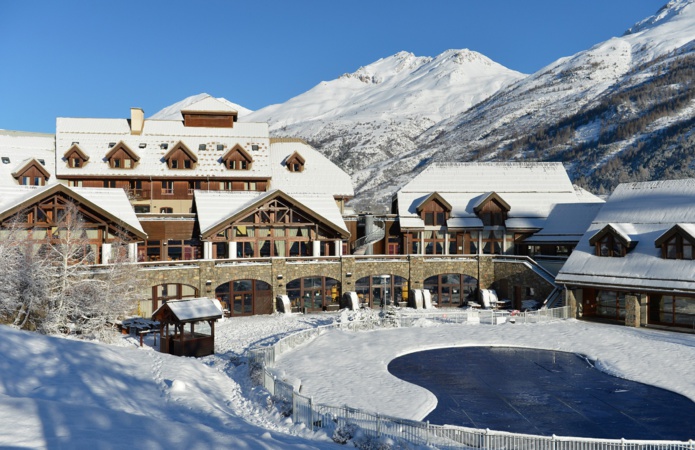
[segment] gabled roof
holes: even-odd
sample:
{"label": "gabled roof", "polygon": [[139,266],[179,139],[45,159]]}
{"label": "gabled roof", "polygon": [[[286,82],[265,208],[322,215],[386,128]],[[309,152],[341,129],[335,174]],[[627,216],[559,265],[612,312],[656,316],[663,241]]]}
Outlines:
{"label": "gabled roof", "polygon": [[133,160],[137,162],[140,160],[139,155],[135,152],[126,144],[122,141],[117,142],[107,153],[104,158],[107,160],[111,158],[114,154],[120,150],[122,150]]}
{"label": "gabled roof", "polygon": [[660,247],[667,241],[671,239],[674,235],[679,234],[688,238],[691,242],[695,242],[695,224],[689,224],[677,224],[672,227],[656,239],[655,244],[656,247]]}
{"label": "gabled roof", "polygon": [[290,195],[280,190],[273,190],[266,192],[242,191],[210,191],[194,190],[194,197],[202,238],[204,239],[215,234],[229,225],[229,223],[246,216],[263,204],[274,199],[279,198],[293,205],[300,211],[318,222],[323,224],[345,238],[350,236],[334,199],[328,194],[298,194]]}
{"label": "gabled roof", "polygon": [[606,224],[603,228],[598,231],[589,238],[589,243],[593,246],[608,234],[618,238],[625,247],[629,247],[637,244],[638,241],[632,239],[627,230],[628,226],[621,224]]}
{"label": "gabled roof", "polygon": [[[141,159],[133,168],[113,168],[105,164],[88,164],[78,168],[59,163],[56,174],[58,178],[79,177],[126,177],[143,179],[154,177],[206,179],[216,177],[227,180],[244,179],[268,180],[271,175],[269,159],[269,145],[268,125],[264,123],[235,123],[234,128],[185,127],[182,120],[146,120],[141,135],[131,135],[128,119],[94,119],[58,118],[56,122],[56,136],[54,149],[60,156],[77,142],[82,150],[90,157],[90,161],[102,161],[110,143],[122,141],[132,149],[137,150]],[[187,170],[169,169],[162,158],[179,141],[195,152],[201,145],[206,145],[206,150],[196,152],[197,160],[194,168]],[[220,163],[220,158],[226,150],[237,144],[243,146],[253,157],[253,164],[250,169],[242,172],[229,170]],[[225,151],[216,150],[217,146],[222,146]]]}
{"label": "gabled roof", "polygon": [[425,206],[431,201],[436,201],[440,203],[447,211],[451,211],[452,207],[439,193],[434,192],[423,199],[416,207],[417,212],[420,213]]}
{"label": "gabled roof", "polygon": [[191,298],[193,299],[169,300],[152,313],[152,319],[164,322],[172,322],[186,323],[207,320],[220,319],[222,316],[222,312],[211,298]]}
{"label": "gabled roof", "polygon": [[39,187],[22,186],[0,187],[0,221],[19,212],[28,206],[58,193],[63,193],[66,197],[70,198],[107,218],[111,222],[131,233],[141,240],[145,240],[147,235],[142,228],[123,189],[93,188],[73,188],[57,183]]}
{"label": "gabled roof", "polygon": [[39,160],[35,158],[31,158],[23,161],[18,165],[12,173],[12,177],[18,178],[24,173],[31,167],[37,168],[42,175],[47,179],[49,179],[51,175],[44,167]]}
{"label": "gabled roof", "polygon": [[163,160],[167,161],[173,154],[179,150],[183,151],[192,161],[197,163],[198,161],[197,155],[192,151],[183,143],[183,142],[179,141],[163,156]]}
{"label": "gabled roof", "polygon": [[241,154],[243,158],[250,162],[253,161],[253,158],[241,145],[237,144],[229,150],[221,159],[223,160],[221,161],[227,161],[233,154],[237,153]]}
{"label": "gabled roof", "polygon": [[490,192],[481,196],[473,205],[473,209],[477,215],[485,205],[491,201],[498,203],[504,210],[508,212],[511,210],[511,206],[498,194],[495,192]]}
{"label": "gabled roof", "polygon": [[[677,180],[619,184],[600,210],[558,274],[556,282],[572,286],[593,286],[616,290],[665,292],[695,294],[695,261],[687,260],[663,259],[660,248],[653,244],[678,225],[695,233],[695,207],[695,179]],[[639,241],[649,245],[638,245],[623,258],[608,258],[597,256],[589,240],[609,225],[630,238],[632,242]]]}
{"label": "gabled roof", "polygon": [[88,161],[89,159],[89,155],[88,155],[80,148],[79,144],[73,144],[62,156],[66,157],[73,152],[78,154],[84,161]]}
{"label": "gabled roof", "polygon": [[397,192],[398,214],[401,227],[407,229],[422,229],[425,223],[419,216],[417,207],[431,192],[436,192],[453,207],[446,225],[450,228],[481,228],[483,224],[476,214],[476,209],[494,193],[497,200],[510,207],[506,224],[510,228],[537,229],[542,227],[554,204],[569,203],[603,202],[598,198],[575,189],[561,163],[434,163],[429,166]]}
{"label": "gabled roof", "polygon": [[304,165],[306,161],[297,150],[294,153],[287,157],[285,161],[285,165],[289,164],[294,161],[296,161],[303,165]]}
{"label": "gabled roof", "polygon": [[182,113],[212,113],[226,115],[237,115],[238,111],[230,106],[211,96],[208,96],[186,107],[181,110]]}

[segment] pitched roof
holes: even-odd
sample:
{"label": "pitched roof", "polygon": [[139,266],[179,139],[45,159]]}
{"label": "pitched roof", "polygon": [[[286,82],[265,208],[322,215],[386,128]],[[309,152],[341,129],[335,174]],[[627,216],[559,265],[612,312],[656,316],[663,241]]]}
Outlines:
{"label": "pitched roof", "polygon": [[583,235],[602,206],[604,202],[595,202],[591,203],[564,203],[554,205],[541,230],[525,240],[528,243],[577,243]]}
{"label": "pitched roof", "polygon": [[192,161],[197,163],[198,159],[196,154],[187,147],[183,142],[179,141],[171,147],[169,151],[162,157],[165,161],[171,158],[173,154],[180,150],[184,152]]}
{"label": "pitched roof", "polygon": [[16,171],[20,163],[26,163],[32,159],[43,160],[45,164],[43,167],[50,175],[50,179],[55,179],[55,137],[51,134],[35,133],[15,131],[0,130],[0,186],[17,186],[19,183],[11,174]]}
{"label": "pitched roof", "polygon": [[74,188],[55,183],[39,187],[27,186],[0,186],[0,219],[3,219],[20,211],[31,204],[56,193],[60,192],[110,219],[115,224],[132,233],[142,240],[146,239],[147,235],[142,228],[123,189],[95,188]]}
{"label": "pitched roof", "polygon": [[[297,140],[278,140],[272,139],[270,147],[270,162],[272,173],[271,188],[279,189],[291,194],[300,192],[307,193],[328,193],[337,197],[354,197],[354,191],[350,176],[322,154],[307,144]],[[303,172],[291,172],[286,169],[285,162],[292,154],[301,153],[306,163]]]}
{"label": "pitched roof", "polygon": [[28,168],[32,166],[38,169],[41,174],[48,180],[51,176],[50,172],[49,172],[44,168],[45,160],[43,165],[37,158],[31,158],[21,162],[14,170],[11,175],[16,178],[22,175]]}
{"label": "pitched roof", "polygon": [[452,207],[439,193],[435,192],[425,198],[416,206],[416,210],[418,213],[421,212],[424,207],[431,201],[437,201],[449,211],[451,211]]}
{"label": "pitched roof", "polygon": [[193,299],[169,300],[152,313],[152,318],[156,320],[161,320],[165,314],[165,311],[169,310],[179,322],[191,322],[214,319],[220,319],[222,316],[222,312],[211,298],[191,298]]}
{"label": "pitched roof", "polygon": [[[603,286],[612,289],[665,291],[695,293],[695,261],[665,259],[661,258],[661,250],[654,245],[657,240],[677,224],[682,224],[694,230],[695,220],[695,179],[620,184],[601,209],[558,274],[556,282],[570,285]],[[610,224],[618,228],[633,241],[640,241],[625,257],[604,257],[596,256],[590,244],[590,238]]]}
{"label": "pitched roof", "polygon": [[561,163],[436,163],[431,165],[397,192],[399,221],[402,228],[424,228],[424,221],[417,215],[417,206],[428,196],[436,192],[453,207],[446,225],[451,228],[481,228],[482,224],[474,209],[493,193],[509,205],[507,225],[511,228],[541,228],[554,205],[559,203],[602,202],[598,197],[588,195],[583,191],[575,189]]}
{"label": "pitched roof", "polygon": [[194,195],[201,234],[204,238],[215,233],[226,226],[229,222],[246,215],[262,204],[275,198],[282,198],[293,204],[296,208],[328,226],[346,238],[350,235],[336,203],[332,196],[328,194],[302,193],[291,195],[279,190],[273,190],[266,192],[244,191],[209,191],[195,190]]}
{"label": "pitched roof", "polygon": [[[269,144],[268,126],[264,123],[238,123],[232,128],[185,127],[181,120],[146,120],[141,135],[131,135],[128,119],[91,119],[57,118],[56,151],[61,156],[76,143],[90,159],[90,163],[79,168],[69,167],[68,161],[58,161],[56,171],[57,177],[78,176],[107,176],[137,178],[160,177],[174,178],[179,177],[205,179],[209,178],[238,179],[243,178],[268,179],[271,175],[269,160]],[[133,168],[113,168],[103,159],[109,150],[109,143],[121,141],[140,155],[140,162]],[[198,161],[193,169],[185,170],[169,169],[163,158],[177,142],[182,142],[186,147],[195,152]],[[254,161],[251,169],[241,172],[227,169],[221,160],[221,156],[237,144],[249,149]],[[219,144],[223,150],[217,150]]]}

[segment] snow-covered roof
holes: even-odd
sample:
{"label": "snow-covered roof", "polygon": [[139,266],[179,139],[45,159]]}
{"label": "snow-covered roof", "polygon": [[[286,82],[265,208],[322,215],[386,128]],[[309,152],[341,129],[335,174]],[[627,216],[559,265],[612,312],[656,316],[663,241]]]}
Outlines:
{"label": "snow-covered roof", "polygon": [[[293,139],[284,140],[272,138],[270,146],[270,161],[272,177],[270,188],[279,189],[289,193],[295,192],[318,193],[327,192],[335,196],[346,197],[354,197],[354,191],[350,176],[322,154],[302,141]],[[305,160],[303,172],[290,172],[286,166],[285,161],[296,152]]]}
{"label": "snow-covered roof", "polygon": [[[695,231],[695,183],[695,179],[620,184],[601,209],[558,274],[556,281],[563,284],[617,287],[632,290],[662,290],[688,292],[695,292],[695,261],[667,259],[661,258],[661,249],[655,246],[656,240],[677,224]],[[589,239],[609,225],[614,229],[627,236],[631,242],[639,242],[623,257],[597,257]]]}
{"label": "snow-covered roof", "polygon": [[15,186],[19,184],[12,174],[16,172],[28,164],[34,159],[40,162],[42,166],[50,175],[49,180],[55,180],[55,137],[51,134],[35,133],[15,131],[0,130],[0,186]]}
{"label": "snow-covered roof", "polygon": [[222,312],[211,298],[191,298],[193,299],[169,300],[152,313],[152,317],[156,317],[165,309],[169,309],[179,321],[184,322],[211,319],[218,319],[222,317]]}
{"label": "snow-covered roof", "polygon": [[297,193],[291,194],[278,190],[272,190],[267,192],[245,191],[214,191],[194,190],[194,198],[201,234],[205,234],[249,208],[279,195],[286,195],[296,202],[299,206],[310,212],[325,223],[333,226],[346,235],[350,235],[334,198],[329,193]]}
{"label": "snow-covered roof", "polygon": [[137,232],[144,238],[146,234],[137,218],[124,190],[119,188],[77,188],[54,183],[44,186],[0,186],[0,216],[17,207],[35,199],[40,199],[57,191],[65,192],[69,197],[73,198],[78,202],[86,204],[91,208],[111,216],[116,224],[121,224],[126,228]]}
{"label": "snow-covered roof", "polygon": [[531,237],[524,241],[528,243],[577,243],[583,235],[602,206],[604,202],[593,202],[591,203],[566,203],[554,205],[541,230],[536,233]]}
{"label": "snow-covered roof", "polygon": [[[234,128],[200,127],[185,127],[181,120],[145,120],[141,135],[132,135],[128,119],[58,118],[56,128],[56,172],[59,177],[72,176],[170,177],[199,178],[255,178],[268,179],[271,175],[269,164],[269,143],[268,126],[264,123],[235,123]],[[169,169],[163,157],[177,142],[181,142],[195,154],[198,159],[194,169]],[[132,169],[110,167],[105,158],[112,145],[122,141],[141,158]],[[238,144],[243,147],[254,159],[250,170],[228,170],[221,159],[228,150]],[[80,149],[91,158],[80,168],[69,167],[64,155],[75,143],[79,143]]]}
{"label": "snow-covered roof", "polygon": [[540,229],[556,203],[602,202],[599,198],[574,187],[561,163],[436,163],[431,165],[397,192],[399,221],[402,228],[423,228],[424,222],[417,213],[416,208],[429,194],[436,192],[453,207],[446,225],[451,228],[483,227],[475,212],[475,208],[485,199],[494,193],[501,198],[510,206],[507,223],[508,228]]}

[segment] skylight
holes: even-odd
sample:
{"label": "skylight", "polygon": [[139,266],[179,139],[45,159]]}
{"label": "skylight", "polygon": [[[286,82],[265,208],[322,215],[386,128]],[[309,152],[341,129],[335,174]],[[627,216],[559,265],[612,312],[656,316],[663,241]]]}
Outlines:
{"label": "skylight", "polygon": [[10,162],[10,158],[8,157],[2,157],[1,160],[2,158],[2,163],[5,164],[9,164]]}
{"label": "skylight", "polygon": [[160,143],[160,148],[165,150],[168,149],[168,143],[162,143],[161,145]]}
{"label": "skylight", "polygon": [[251,150],[257,151],[259,148],[259,146],[255,144],[253,144],[251,148],[253,149]]}
{"label": "skylight", "polygon": [[44,166],[45,166],[45,160],[43,159],[38,159],[39,163]]}
{"label": "skylight", "polygon": [[216,149],[217,147],[217,151],[221,151],[224,150],[224,145],[222,144],[217,144]]}
{"label": "skylight", "polygon": [[140,143],[139,146],[139,148],[144,149],[142,148],[146,148],[147,144],[145,143]]}
{"label": "skylight", "polygon": [[115,146],[116,144],[116,142],[110,142],[108,146],[110,147],[108,148],[111,148]]}
{"label": "skylight", "polygon": [[198,150],[202,151],[205,150],[206,150],[206,144],[199,144]]}

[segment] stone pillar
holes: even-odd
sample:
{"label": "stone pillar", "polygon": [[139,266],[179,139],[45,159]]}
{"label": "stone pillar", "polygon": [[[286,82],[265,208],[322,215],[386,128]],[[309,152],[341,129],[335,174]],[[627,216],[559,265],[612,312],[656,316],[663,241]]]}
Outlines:
{"label": "stone pillar", "polygon": [[489,255],[478,255],[478,280],[480,289],[490,289],[495,281],[495,270],[494,266],[493,257]]}
{"label": "stone pillar", "polygon": [[102,257],[101,264],[109,264],[111,260],[112,252],[112,244],[108,243],[103,243],[101,247],[101,255]]}
{"label": "stone pillar", "polygon": [[320,254],[321,242],[318,240],[314,240],[316,241],[312,241],[312,256],[320,256]]}
{"label": "stone pillar", "polygon": [[207,297],[214,298],[214,291],[216,287],[215,266],[214,261],[200,261],[198,265],[197,283],[199,287],[199,292],[201,297]]}
{"label": "stone pillar", "polygon": [[641,306],[637,296],[630,294],[625,294],[625,306],[626,310],[625,323],[626,326],[635,327],[640,327],[641,319]]}
{"label": "stone pillar", "polygon": [[237,242],[235,241],[230,241],[232,242],[228,242],[228,258],[231,259],[236,259],[237,255]]}
{"label": "stone pillar", "polygon": [[417,255],[409,255],[409,285],[410,289],[424,289],[423,281],[424,283],[424,257]]}
{"label": "stone pillar", "polygon": [[212,259],[212,242],[210,241],[204,241],[203,244],[203,248],[204,252],[203,259]]}
{"label": "stone pillar", "polygon": [[341,259],[341,283],[343,292],[354,291],[355,289],[355,283],[357,279],[355,275],[355,257],[347,257],[343,256]]}

